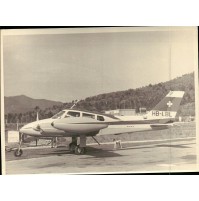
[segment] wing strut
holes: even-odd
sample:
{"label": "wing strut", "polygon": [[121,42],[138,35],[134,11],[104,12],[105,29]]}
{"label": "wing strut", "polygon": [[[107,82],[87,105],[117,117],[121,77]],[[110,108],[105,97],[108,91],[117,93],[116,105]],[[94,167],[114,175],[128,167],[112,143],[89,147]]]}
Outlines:
{"label": "wing strut", "polygon": [[95,141],[98,143],[99,146],[101,144],[93,137],[95,136],[91,136],[94,140]]}

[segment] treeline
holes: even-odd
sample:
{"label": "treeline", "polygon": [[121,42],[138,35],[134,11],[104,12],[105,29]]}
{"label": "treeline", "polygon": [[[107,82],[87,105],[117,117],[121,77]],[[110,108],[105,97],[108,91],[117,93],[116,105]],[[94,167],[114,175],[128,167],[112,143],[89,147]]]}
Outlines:
{"label": "treeline", "polygon": [[[167,93],[171,90],[177,90],[186,91],[182,101],[181,106],[189,103],[193,103],[195,100],[194,75],[194,73],[190,74],[187,74],[167,82],[151,85],[151,84],[147,86],[135,89],[130,89],[125,91],[121,91],[103,94],[86,98],[85,100],[80,100],[75,108],[75,109],[79,109],[99,112],[103,112],[107,110],[120,109],[127,109],[134,108],[138,112],[140,107],[144,107],[148,110],[152,109],[160,100],[164,98]],[[61,110],[69,108],[73,105],[73,101],[59,106],[54,105],[52,108],[47,108],[43,110],[37,108],[33,111],[18,114],[14,114],[10,113],[6,115],[7,122],[10,123],[21,122],[25,123],[37,120],[36,119],[36,114],[38,110],[39,114],[39,119],[49,118]]]}
{"label": "treeline", "polygon": [[130,89],[125,91],[121,91],[104,94],[96,95],[98,96],[89,97],[84,100],[81,100],[78,104],[78,109],[84,109],[92,111],[102,111],[116,109],[127,109],[134,108],[138,112],[140,107],[144,107],[148,110],[153,108],[160,100],[164,98],[167,93],[171,90],[177,90],[186,91],[181,104],[184,105],[188,103],[191,103],[195,101],[194,75],[195,74],[191,73],[167,82],[151,85],[151,84],[147,86],[135,89]]}
{"label": "treeline", "polygon": [[37,111],[39,115],[39,119],[44,119],[52,117],[53,115],[57,113],[61,110],[66,108],[70,108],[73,104],[72,102],[70,103],[65,103],[62,105],[55,105],[51,108],[47,108],[42,110],[38,107],[37,106],[34,110],[24,113],[11,113],[5,114],[5,122],[8,123],[30,123],[28,122],[36,121],[37,115]]}

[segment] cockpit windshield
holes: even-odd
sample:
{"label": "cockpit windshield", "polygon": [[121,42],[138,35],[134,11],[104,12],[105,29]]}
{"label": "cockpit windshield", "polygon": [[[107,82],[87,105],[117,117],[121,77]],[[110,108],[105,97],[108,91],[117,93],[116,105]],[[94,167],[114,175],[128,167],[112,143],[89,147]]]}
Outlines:
{"label": "cockpit windshield", "polygon": [[73,117],[80,117],[80,112],[70,111],[68,111],[64,118]]}
{"label": "cockpit windshield", "polygon": [[60,111],[60,112],[56,114],[51,118],[54,119],[58,119],[59,118],[60,120],[61,116],[66,112],[64,111]]}

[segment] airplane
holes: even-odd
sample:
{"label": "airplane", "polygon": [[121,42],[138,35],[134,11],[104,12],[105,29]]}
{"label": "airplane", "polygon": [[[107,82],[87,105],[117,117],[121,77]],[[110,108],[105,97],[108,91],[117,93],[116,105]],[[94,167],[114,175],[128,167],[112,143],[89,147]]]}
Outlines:
{"label": "airplane", "polygon": [[[86,153],[86,141],[87,137],[92,137],[99,145],[99,143],[94,136],[99,135],[106,135],[113,134],[117,135],[125,133],[130,133],[144,131],[160,130],[167,129],[174,125],[175,118],[182,99],[185,91],[170,91],[154,108],[145,114],[141,115],[123,116],[116,116],[99,113],[83,111],[81,110],[69,109],[65,109],[56,114],[52,117],[47,119],[39,120],[28,124],[22,127],[19,131],[20,135],[26,135],[33,136],[41,138],[50,137],[71,137],[71,143],[69,144],[69,148],[70,152],[78,155]],[[14,154],[17,157],[21,156],[23,152],[21,148],[22,141],[22,137],[20,137],[18,150],[17,148]],[[78,137],[80,142],[78,145],[77,141]]]}

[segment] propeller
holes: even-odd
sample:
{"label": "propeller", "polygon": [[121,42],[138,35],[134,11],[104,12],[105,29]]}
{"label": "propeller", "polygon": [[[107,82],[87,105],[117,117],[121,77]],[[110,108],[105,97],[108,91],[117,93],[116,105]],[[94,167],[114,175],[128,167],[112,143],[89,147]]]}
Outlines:
{"label": "propeller", "polygon": [[38,123],[37,126],[36,126],[32,128],[36,131],[39,131],[41,133],[44,131],[42,130],[40,125]]}

